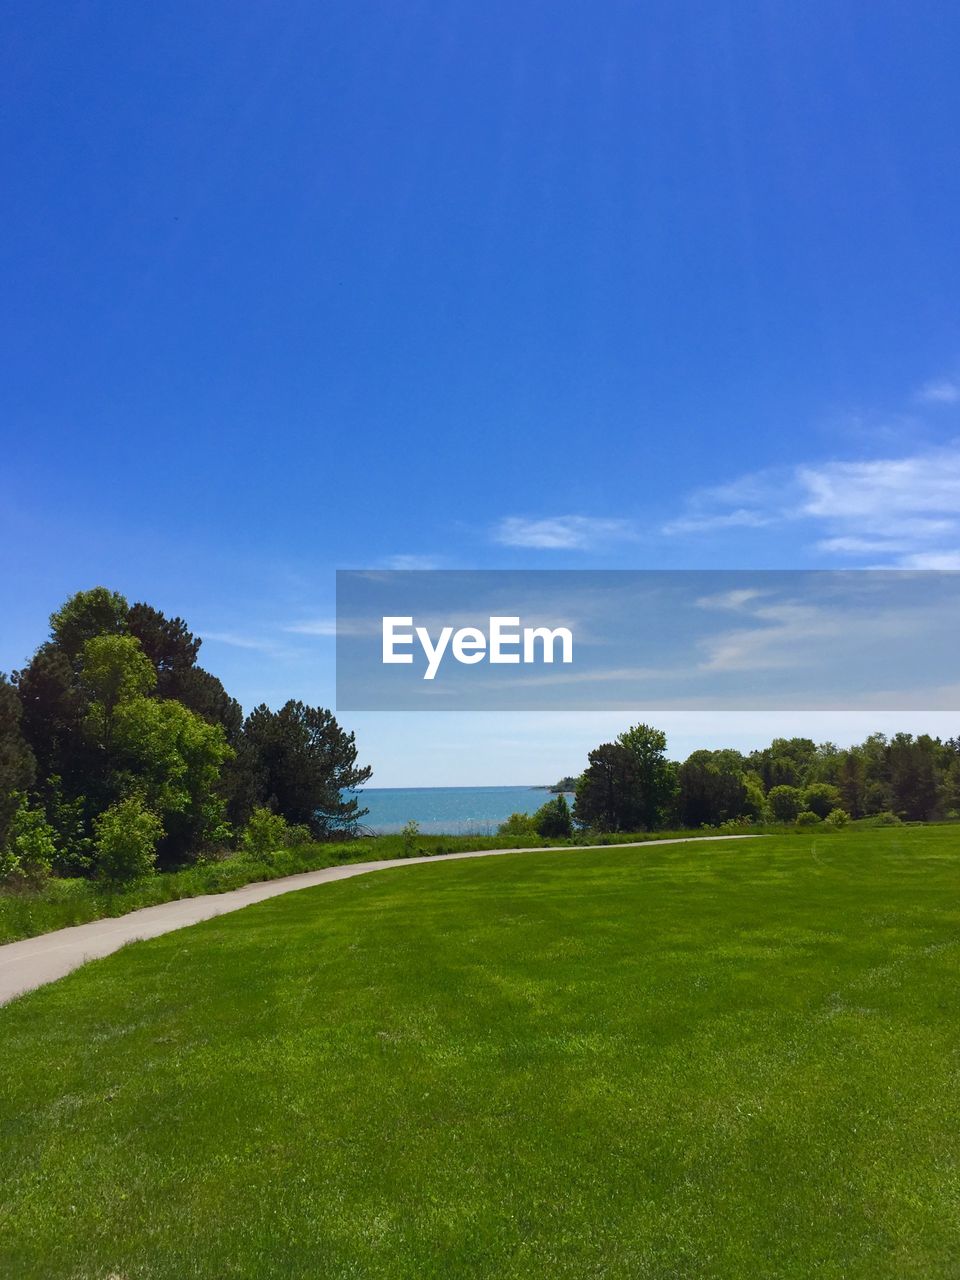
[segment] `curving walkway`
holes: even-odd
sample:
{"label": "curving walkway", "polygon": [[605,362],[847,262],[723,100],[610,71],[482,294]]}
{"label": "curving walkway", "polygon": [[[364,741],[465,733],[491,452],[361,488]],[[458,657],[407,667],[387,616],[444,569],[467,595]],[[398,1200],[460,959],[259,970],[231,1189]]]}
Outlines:
{"label": "curving walkway", "polygon": [[757,835],[729,835],[721,836],[674,838],[606,845],[484,850],[337,865],[270,881],[256,882],[223,893],[183,899],[144,908],[116,918],[105,918],[0,946],[0,1004],[62,977],[89,960],[105,957],[128,943],[155,937],[289,892],[370,872],[419,864],[519,853],[561,852],[574,853],[580,850],[633,848],[684,843],[764,838]]}

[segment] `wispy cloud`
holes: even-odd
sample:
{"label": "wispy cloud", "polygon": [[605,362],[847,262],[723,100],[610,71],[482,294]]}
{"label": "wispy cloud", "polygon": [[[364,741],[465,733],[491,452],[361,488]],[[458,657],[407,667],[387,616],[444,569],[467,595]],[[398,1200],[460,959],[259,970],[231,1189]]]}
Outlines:
{"label": "wispy cloud", "polygon": [[954,568],[960,558],[960,441],[902,456],[862,461],[833,460],[753,473],[724,486],[699,491],[689,497],[685,511],[662,527],[667,536],[692,535],[736,527],[804,526],[809,529],[817,550],[828,554],[877,561],[904,568]]}
{"label": "wispy cloud", "polygon": [[255,651],[272,652],[276,646],[268,640],[233,632],[203,631],[201,635],[204,642],[212,642],[226,645],[230,647]]}
{"label": "wispy cloud", "polygon": [[629,520],[575,515],[562,515],[551,517],[537,518],[514,516],[502,518],[492,531],[493,540],[503,546],[552,550],[586,550],[612,542],[634,540],[638,535],[635,525]]}
{"label": "wispy cloud", "polygon": [[955,404],[960,402],[960,382],[952,379],[938,379],[925,383],[915,394],[914,399],[921,404]]}
{"label": "wispy cloud", "polygon": [[434,570],[442,567],[443,560],[440,556],[425,554],[396,554],[388,557],[383,561],[383,567],[390,570]]}
{"label": "wispy cloud", "polygon": [[299,635],[312,636],[316,637],[333,636],[337,635],[337,624],[335,618],[316,618],[286,625],[281,629],[285,632]]}

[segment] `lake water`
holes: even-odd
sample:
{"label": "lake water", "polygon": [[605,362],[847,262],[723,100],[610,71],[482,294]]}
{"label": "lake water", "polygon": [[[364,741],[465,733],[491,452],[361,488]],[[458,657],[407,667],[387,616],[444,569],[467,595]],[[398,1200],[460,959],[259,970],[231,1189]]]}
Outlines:
{"label": "lake water", "polygon": [[415,821],[425,834],[495,834],[497,827],[515,812],[532,813],[552,797],[548,791],[532,787],[502,786],[498,787],[375,788],[365,789],[359,797],[362,806],[369,809],[369,814],[361,820],[363,826],[380,833],[398,832],[408,821]]}

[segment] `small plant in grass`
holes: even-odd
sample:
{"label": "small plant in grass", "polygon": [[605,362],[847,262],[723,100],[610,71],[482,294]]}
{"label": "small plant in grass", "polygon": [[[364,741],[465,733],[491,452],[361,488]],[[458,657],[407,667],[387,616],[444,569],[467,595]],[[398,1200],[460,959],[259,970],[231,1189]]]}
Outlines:
{"label": "small plant in grass", "polygon": [[831,810],[824,820],[825,825],[838,829],[846,826],[850,819],[849,813],[843,809],[838,807]]}
{"label": "small plant in grass", "polygon": [[804,810],[797,814],[795,821],[797,826],[805,827],[818,825],[821,821],[820,817],[811,810]]}
{"label": "small plant in grass", "polygon": [[413,856],[417,851],[417,845],[420,835],[420,828],[416,821],[412,820],[407,822],[401,830],[402,856],[407,857]]}
{"label": "small plant in grass", "polygon": [[95,820],[95,860],[98,873],[108,884],[115,886],[127,884],[153,874],[156,869],[156,846],[164,832],[162,822],[143,802],[138,796],[131,796],[112,805]]}
{"label": "small plant in grass", "polygon": [[241,838],[241,850],[258,861],[269,862],[276,853],[290,846],[292,830],[284,817],[274,813],[266,807],[257,807],[253,811]]}
{"label": "small plant in grass", "polygon": [[0,879],[15,884],[38,886],[48,878],[56,853],[54,831],[47,822],[41,810],[30,807],[25,796],[20,794],[16,797],[17,807],[10,822],[6,848],[0,851]]}

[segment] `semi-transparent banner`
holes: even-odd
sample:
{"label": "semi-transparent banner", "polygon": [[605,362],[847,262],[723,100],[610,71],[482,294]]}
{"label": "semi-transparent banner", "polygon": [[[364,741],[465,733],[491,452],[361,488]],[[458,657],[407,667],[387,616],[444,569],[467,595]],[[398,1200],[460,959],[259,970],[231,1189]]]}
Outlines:
{"label": "semi-transparent banner", "polygon": [[344,710],[851,709],[951,709],[960,707],[960,571],[476,571],[340,571],[337,575],[337,707]]}

